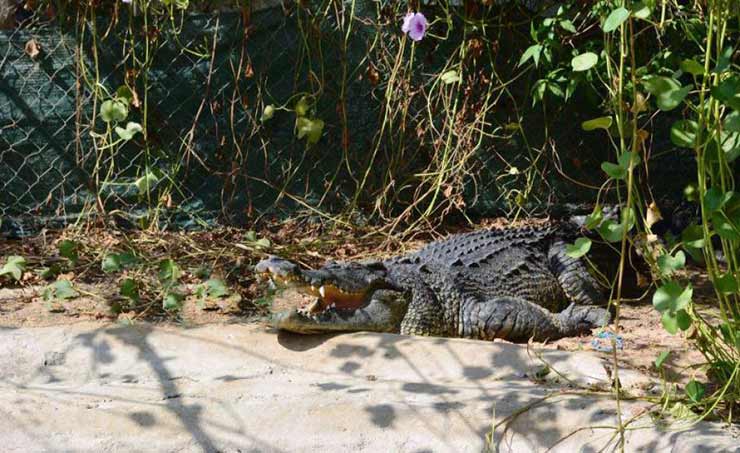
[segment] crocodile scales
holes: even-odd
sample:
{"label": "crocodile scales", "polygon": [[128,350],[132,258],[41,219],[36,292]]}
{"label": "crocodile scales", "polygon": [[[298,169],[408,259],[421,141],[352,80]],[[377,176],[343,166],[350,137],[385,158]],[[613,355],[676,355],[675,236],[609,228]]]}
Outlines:
{"label": "crocodile scales", "polygon": [[379,261],[351,262],[330,262],[317,270],[305,269],[287,260],[273,256],[258,263],[255,270],[279,286],[294,288],[307,296],[304,305],[273,314],[273,324],[278,328],[303,333],[364,330],[398,332],[402,334],[459,337],[490,340],[497,338],[520,342],[530,339],[541,341],[577,335],[609,322],[610,316],[602,289],[581,260],[566,255],[566,244],[578,237],[577,226],[568,222],[548,223],[534,226],[485,230],[451,236],[447,239],[431,243],[414,253]]}

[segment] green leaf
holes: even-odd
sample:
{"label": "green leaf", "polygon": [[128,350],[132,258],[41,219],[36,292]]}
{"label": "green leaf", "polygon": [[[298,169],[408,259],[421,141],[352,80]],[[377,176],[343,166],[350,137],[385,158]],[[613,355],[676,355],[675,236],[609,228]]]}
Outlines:
{"label": "green leaf", "polygon": [[703,262],[703,249],[705,241],[702,227],[699,225],[692,225],[683,230],[681,237],[682,237],[682,242],[686,251],[690,254],[692,258],[698,262]]}
{"label": "green leaf", "polygon": [[273,117],[275,110],[274,106],[270,104],[264,107],[260,120],[263,123],[269,120]]}
{"label": "green leaf", "polygon": [[130,278],[125,278],[120,284],[119,289],[120,295],[124,297],[129,299],[134,302],[138,302],[140,298],[139,294],[138,283],[134,279]]}
{"label": "green leaf", "polygon": [[601,225],[598,230],[600,235],[608,242],[616,242],[621,241],[623,234],[623,225],[614,221],[610,219],[605,219]]}
{"label": "green leaf", "polygon": [[665,92],[657,96],[657,100],[656,100],[658,108],[663,111],[669,111],[675,109],[685,99],[689,92],[692,86],[687,85],[687,86]]}
{"label": "green leaf", "polygon": [[676,321],[677,327],[683,331],[685,331],[689,329],[691,325],[691,319],[688,313],[683,309],[676,311]]}
{"label": "green leaf", "polygon": [[129,252],[125,252],[106,255],[101,264],[101,269],[106,273],[116,272],[120,271],[124,268],[132,265],[138,262],[138,258]]}
{"label": "green leaf", "polygon": [[101,264],[101,268],[104,273],[109,273],[121,271],[122,267],[118,254],[109,254],[104,257]]}
{"label": "green leaf", "polygon": [[687,148],[693,148],[698,127],[698,123],[696,121],[688,120],[679,120],[674,123],[671,128],[670,133],[671,142],[677,146]]}
{"label": "green leaf", "polygon": [[103,121],[108,123],[115,122],[113,123],[124,121],[128,114],[128,106],[126,102],[118,99],[111,100],[107,100],[102,103],[100,109],[100,116]]}
{"label": "green leaf", "polygon": [[655,308],[660,312],[664,312],[669,311],[674,313],[679,310],[685,309],[691,301],[693,293],[693,289],[689,283],[686,288],[682,288],[676,281],[668,281],[657,289],[653,296],[652,301]]}
{"label": "green leaf", "polygon": [[712,214],[712,223],[716,232],[720,237],[729,241],[740,241],[740,228],[738,225],[734,225],[722,212],[716,212]]}
{"label": "green leaf", "polygon": [[564,19],[559,21],[559,25],[562,29],[571,33],[576,33],[577,31],[575,27],[571,21],[567,19]]}
{"label": "green leaf", "polygon": [[713,71],[713,72],[717,73],[721,73],[728,69],[730,66],[731,61],[734,50],[731,45],[725,48],[719,58],[718,57],[717,65]]}
{"label": "green leaf", "polygon": [[645,20],[649,18],[652,12],[651,7],[643,2],[637,2],[633,4],[632,11],[633,16],[638,19]]}
{"label": "green leaf", "polygon": [[740,77],[736,76],[732,76],[721,81],[718,85],[711,87],[710,92],[712,97],[724,103],[733,109],[733,110],[740,111]]}
{"label": "green leaf", "polygon": [[579,258],[587,254],[591,247],[592,242],[589,238],[577,238],[574,244],[568,244],[566,247],[566,255],[572,258]]}
{"label": "green leaf", "polygon": [[686,386],[685,390],[686,394],[692,401],[697,403],[701,401],[704,396],[706,390],[705,385],[697,381],[692,379]]}
{"label": "green leaf", "polygon": [[740,112],[734,111],[725,118],[723,127],[725,131],[729,132],[733,132],[740,133]]}
{"label": "green leaf", "polygon": [[449,70],[445,72],[440,76],[440,77],[443,83],[446,84],[450,84],[458,82],[461,80],[456,70]]}
{"label": "green leaf", "polygon": [[259,248],[269,248],[271,244],[271,242],[266,238],[261,238],[255,242],[255,245]]}
{"label": "green leaf", "polygon": [[678,321],[674,312],[668,311],[664,311],[661,316],[661,322],[666,331],[673,335],[677,333],[678,329]]}
{"label": "green leaf", "polygon": [[609,116],[601,117],[589,120],[583,122],[581,126],[584,131],[591,131],[597,129],[603,129],[608,130],[611,126],[613,122],[613,118]]}
{"label": "green leaf", "polygon": [[59,255],[67,259],[74,264],[78,259],[78,245],[75,241],[69,240],[62,240],[58,245]]}
{"label": "green leaf", "polygon": [[670,254],[663,254],[658,258],[657,262],[661,275],[665,277],[672,275],[675,271],[684,267],[685,266],[686,258],[684,252],[680,250],[676,252],[675,256],[671,256]]}
{"label": "green leaf", "polygon": [[719,291],[726,294],[732,294],[737,293],[740,287],[740,283],[738,283],[738,279],[730,272],[727,272],[719,277],[714,281],[714,285],[717,289]]}
{"label": "green leaf", "polygon": [[695,76],[704,75],[704,67],[695,60],[691,59],[684,59],[680,65],[680,69],[685,72],[689,73]]}
{"label": "green leaf", "polygon": [[254,242],[257,240],[257,236],[255,231],[250,230],[245,233],[244,240],[250,242]]}
{"label": "green leaf", "polygon": [[143,131],[142,127],[139,123],[133,122],[128,122],[125,129],[118,126],[115,127],[115,131],[119,137],[123,140],[127,141],[132,139],[136,134]]}
{"label": "green leaf", "polygon": [[134,95],[131,89],[127,85],[122,85],[116,90],[116,94],[115,96],[117,100],[124,102],[129,106],[133,101]]}
{"label": "green leaf", "polygon": [[627,175],[627,169],[619,165],[608,162],[603,162],[601,165],[601,169],[610,177],[614,179],[620,180],[624,179]]}
{"label": "green leaf", "polygon": [[542,49],[542,45],[536,44],[527,48],[521,57],[519,61],[518,66],[520,66],[527,62],[531,58],[534,60],[535,66],[538,66],[540,56]]}
{"label": "green leaf", "polygon": [[596,206],[593,212],[586,217],[585,222],[585,227],[590,230],[595,228],[600,225],[603,219],[603,214],[601,206]]}
{"label": "green leaf", "polygon": [[165,296],[163,300],[163,309],[169,311],[178,310],[181,308],[181,304],[184,298],[185,297],[181,294],[173,291],[169,291]]}
{"label": "green leaf", "polygon": [[62,269],[59,264],[55,263],[48,267],[43,267],[36,270],[36,271],[41,278],[48,280],[56,278],[62,271]]}
{"label": "green leaf", "polygon": [[586,52],[573,58],[571,61],[571,66],[574,72],[579,72],[586,71],[596,65],[598,61],[598,56],[594,53],[590,52]]}
{"label": "green leaf", "polygon": [[159,179],[156,175],[149,171],[147,171],[144,175],[137,179],[134,183],[137,188],[140,195],[144,195],[148,193],[159,181]]}
{"label": "green leaf", "polygon": [[303,117],[308,113],[309,107],[308,101],[306,97],[304,96],[297,102],[295,108],[295,112],[298,117]]}
{"label": "green leaf", "polygon": [[164,283],[170,285],[177,281],[181,277],[182,273],[179,267],[174,260],[167,258],[169,259],[162,260],[159,265],[159,271],[158,275],[160,280]]}
{"label": "green leaf", "polygon": [[655,364],[656,368],[660,369],[663,365],[670,354],[670,351],[662,351],[658,356],[655,361]]}
{"label": "green leaf", "polygon": [[609,33],[615,30],[629,17],[630,13],[626,8],[620,7],[611,12],[605,21],[602,28],[605,33]]}
{"label": "green leaf", "polygon": [[722,193],[721,189],[717,187],[711,187],[706,193],[704,198],[705,206],[709,213],[712,213],[723,208],[723,207],[733,196],[733,192],[729,191],[725,193]]}
{"label": "green leaf", "polygon": [[637,153],[629,151],[626,151],[619,156],[618,161],[619,165],[627,171],[630,167],[630,161],[632,164],[632,169],[642,161]]}
{"label": "green leaf", "polygon": [[222,297],[229,296],[230,292],[226,284],[222,280],[218,279],[209,279],[205,284],[206,291],[208,296],[217,298]]}
{"label": "green leaf", "polygon": [[303,117],[299,117],[296,121],[296,132],[299,139],[306,137],[308,145],[311,145],[317,143],[321,137],[324,125],[323,121],[319,119],[310,119]]}
{"label": "green leaf", "polygon": [[49,301],[56,299],[60,299],[62,300],[74,298],[79,296],[79,292],[75,291],[70,281],[68,280],[58,280],[46,288],[43,294],[44,300]]}
{"label": "green leaf", "polygon": [[11,255],[13,256],[9,256],[6,262],[0,270],[0,275],[10,275],[15,281],[20,281],[23,273],[26,267],[26,261],[24,257],[15,255]]}
{"label": "green leaf", "polygon": [[725,156],[726,163],[731,163],[740,156],[740,133],[734,132],[730,132],[722,131],[721,134],[722,143],[721,146],[723,152]]}
{"label": "green leaf", "polygon": [[681,87],[680,83],[674,79],[662,76],[648,76],[642,79],[642,83],[646,90],[651,94],[658,96],[664,93],[671,92],[669,91],[680,89]]}

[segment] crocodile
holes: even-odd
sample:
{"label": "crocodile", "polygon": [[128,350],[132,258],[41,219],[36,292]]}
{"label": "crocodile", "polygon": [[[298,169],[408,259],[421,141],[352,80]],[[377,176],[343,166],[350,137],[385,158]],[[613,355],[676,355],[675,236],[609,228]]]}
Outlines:
{"label": "crocodile", "polygon": [[296,290],[303,295],[304,304],[271,314],[272,325],[280,329],[306,334],[337,331],[362,331],[395,332],[407,335],[443,336],[488,340],[499,338],[514,342],[543,341],[578,335],[609,323],[611,317],[602,287],[583,261],[566,255],[566,245],[579,236],[578,226],[570,222],[549,222],[538,225],[482,230],[450,236],[446,239],[431,243],[416,252],[383,260],[368,260],[356,262],[329,262],[317,269],[308,269],[283,258],[271,255],[254,266],[257,275],[270,281],[274,286]]}

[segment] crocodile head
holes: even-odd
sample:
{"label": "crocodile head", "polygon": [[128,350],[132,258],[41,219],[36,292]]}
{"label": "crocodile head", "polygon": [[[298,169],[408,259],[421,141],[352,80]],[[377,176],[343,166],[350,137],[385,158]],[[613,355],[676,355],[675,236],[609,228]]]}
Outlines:
{"label": "crocodile head", "polygon": [[278,288],[295,290],[303,295],[304,303],[297,307],[273,313],[271,321],[274,326],[280,329],[301,333],[314,333],[332,331],[398,331],[408,306],[408,294],[389,280],[385,266],[379,262],[362,263],[350,262],[331,262],[318,269],[306,269],[292,262],[276,257],[270,257],[256,264],[255,270],[258,276],[268,280]]}

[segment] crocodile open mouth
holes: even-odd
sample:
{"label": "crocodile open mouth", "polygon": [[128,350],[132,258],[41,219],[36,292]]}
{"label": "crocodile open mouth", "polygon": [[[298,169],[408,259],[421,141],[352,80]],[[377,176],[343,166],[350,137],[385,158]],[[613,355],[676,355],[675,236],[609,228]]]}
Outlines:
{"label": "crocodile open mouth", "polygon": [[271,281],[277,288],[290,288],[300,293],[311,297],[305,298],[297,309],[297,311],[306,315],[316,315],[329,309],[340,310],[356,310],[366,305],[369,299],[371,291],[367,290],[353,291],[348,291],[331,284],[325,284],[318,286],[307,284],[301,277],[293,275],[279,275],[268,272],[262,273],[262,278]]}

